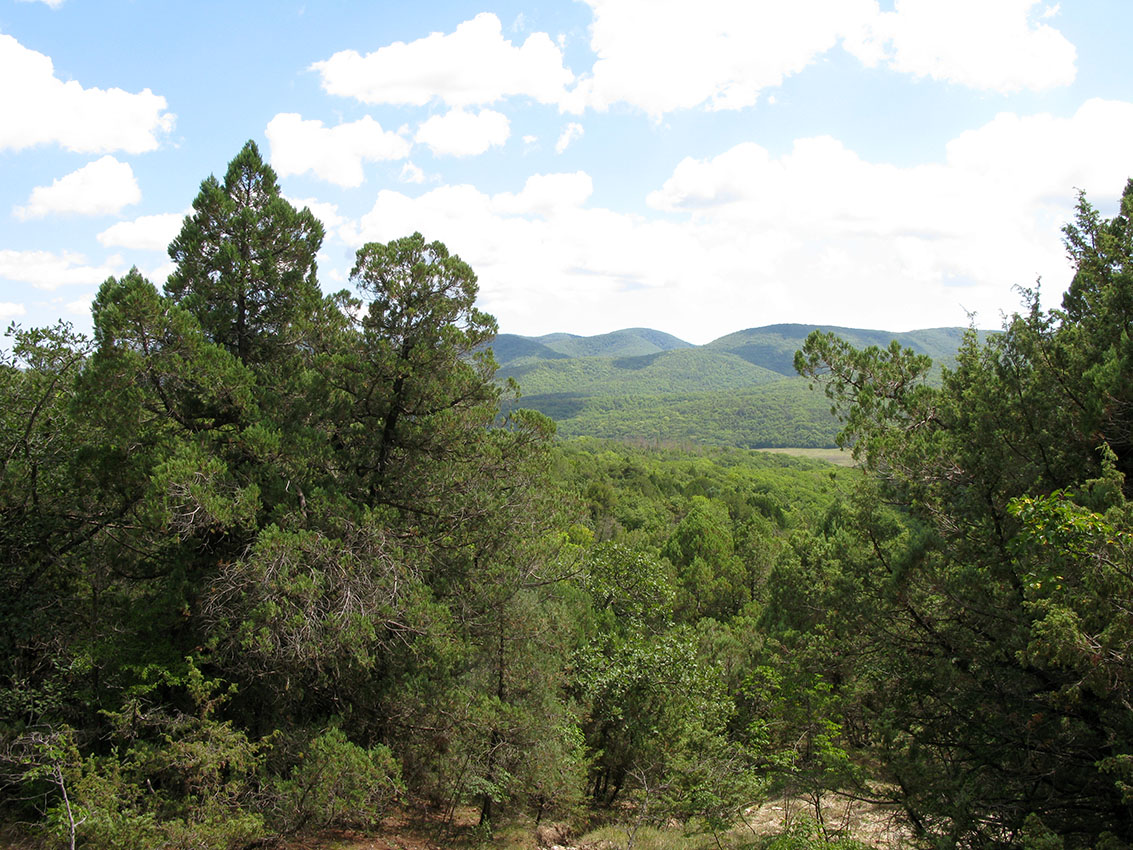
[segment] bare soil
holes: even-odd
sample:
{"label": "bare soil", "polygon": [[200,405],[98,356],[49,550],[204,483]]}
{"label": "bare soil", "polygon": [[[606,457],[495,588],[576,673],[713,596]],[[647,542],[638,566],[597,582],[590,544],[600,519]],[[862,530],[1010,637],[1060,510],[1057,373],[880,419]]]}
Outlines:
{"label": "bare soil", "polygon": [[[437,816],[401,814],[387,818],[378,833],[368,834],[337,830],[303,837],[284,844],[282,850],[470,850],[474,848],[506,848],[510,850],[536,850],[539,846],[534,825],[517,823],[501,829],[487,842],[476,830],[477,812],[473,808],[456,812],[450,823]],[[828,834],[849,837],[880,850],[893,850],[909,846],[911,835],[894,808],[827,794],[821,805],[822,824]],[[779,833],[804,820],[813,822],[817,820],[813,802],[802,798],[781,796],[745,810],[742,824],[731,833],[736,842],[750,843],[751,839]],[[600,846],[608,850],[625,843],[590,839],[594,837],[583,835],[568,843],[553,845],[561,850],[593,850]],[[678,824],[672,824],[673,840],[664,842],[672,846],[692,846]],[[712,839],[706,837],[705,844],[715,846]]]}

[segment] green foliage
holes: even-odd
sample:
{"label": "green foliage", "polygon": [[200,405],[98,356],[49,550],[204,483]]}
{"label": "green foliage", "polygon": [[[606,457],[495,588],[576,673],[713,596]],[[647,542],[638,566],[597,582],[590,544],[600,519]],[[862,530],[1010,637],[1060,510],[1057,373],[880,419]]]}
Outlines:
{"label": "green foliage", "polygon": [[838,427],[827,406],[807,391],[806,383],[798,378],[786,378],[748,388],[657,394],[591,395],[581,391],[523,396],[523,404],[553,417],[563,437],[589,436],[638,444],[671,445],[711,445],[750,448],[775,447],[833,447]]}
{"label": "green foliage", "polygon": [[[466,263],[418,235],[360,249],[353,278],[360,296],[322,297],[313,263],[323,232],[309,211],[297,211],[281,197],[274,174],[250,142],[231,163],[224,180],[207,179],[170,252],[177,266],[162,292],[135,270],[102,286],[94,302],[94,346],[64,329],[13,333],[14,345],[0,364],[0,552],[5,559],[0,695],[4,734],[18,741],[32,728],[74,729],[49,798],[49,821],[61,829],[57,802],[66,788],[81,815],[66,820],[90,846],[245,846],[266,836],[265,814],[279,827],[306,822],[373,823],[404,779],[414,792],[514,805],[568,806],[581,792],[583,765],[578,725],[562,679],[578,633],[566,583],[580,549],[555,531],[564,517],[544,483],[554,424],[536,412],[517,410],[500,419],[494,360],[482,349],[496,322],[475,308],[476,278]],[[0,805],[24,811],[15,785]],[[539,747],[546,759],[529,767],[522,758]],[[30,774],[17,785],[43,787],[43,776]]]}
{"label": "green foliage", "polygon": [[672,615],[672,608],[675,594],[670,580],[663,566],[656,560],[641,552],[615,542],[596,545],[588,554],[586,561],[586,587],[591,596],[594,608],[600,613],[608,629],[627,628],[637,623],[645,627],[655,627],[667,624]]}
{"label": "green foliage", "polygon": [[709,391],[746,389],[779,380],[782,376],[746,361],[734,354],[694,349],[680,349],[637,356],[602,356],[547,360],[528,367],[510,368],[504,373],[519,380],[526,393],[535,396],[562,394],[589,397],[679,395]]}
{"label": "green foliage", "polygon": [[290,832],[309,825],[325,828],[330,826],[363,828],[372,827],[379,823],[391,805],[404,792],[399,766],[388,747],[381,745],[366,749],[350,742],[342,730],[333,727],[311,740],[298,757],[298,761],[287,778],[277,782],[279,816],[286,831]]}
{"label": "green foliage", "polygon": [[89,352],[90,342],[62,323],[54,328],[26,330],[13,326],[7,330],[8,350],[0,354],[0,562],[0,658],[0,715],[14,724],[39,724],[66,703],[76,684],[69,676],[69,659],[61,656],[61,648],[82,635],[88,623],[70,613],[68,602],[81,589],[75,561],[94,531],[84,511],[75,510],[74,489],[84,426],[69,414],[75,398],[75,382]]}
{"label": "green foliage", "polygon": [[[636,329],[583,339],[560,334],[534,339],[503,335],[494,344],[503,377],[518,379],[525,393],[524,404],[555,418],[561,434],[664,444],[683,443],[745,447],[833,447],[837,426],[824,404],[805,389],[805,382],[793,376],[793,356],[813,326],[777,325],[738,332],[697,348],[653,332]],[[953,363],[964,334],[961,328],[934,329],[901,334],[840,328],[820,328],[824,332],[840,332],[851,344],[888,346],[892,340],[943,363]],[[931,383],[939,384],[939,369],[930,374]],[[988,336],[977,331],[977,340]]]}
{"label": "green foliage", "polygon": [[595,753],[591,792],[596,801],[610,805],[626,787],[645,793],[667,791],[677,780],[675,776],[691,755],[701,752],[706,740],[721,734],[729,716],[729,704],[711,667],[699,663],[692,635],[688,630],[669,630],[656,635],[632,626],[624,633],[601,635],[580,653],[578,664],[589,717],[584,726],[591,751]]}
{"label": "green foliage", "polygon": [[759,850],[864,850],[872,845],[855,840],[844,838],[831,838],[826,835],[817,823],[803,819],[782,833],[770,837],[758,844]]}
{"label": "green foliage", "polygon": [[[794,354],[814,332],[836,336],[857,348],[876,347],[883,350],[896,342],[900,348],[930,357],[935,362],[947,364],[952,362],[964,338],[964,330],[960,328],[937,328],[900,333],[827,326],[812,326],[793,324],[780,324],[740,331],[720,338],[708,344],[706,348],[732,352],[751,362],[788,376],[795,374]],[[977,332],[981,342],[990,336],[985,332]]]}
{"label": "green foliage", "polygon": [[211,176],[201,183],[201,190],[193,204],[194,213],[186,218],[181,232],[169,246],[169,255],[177,266],[166,283],[166,293],[198,319],[207,338],[226,349],[245,363],[265,363],[302,339],[302,324],[318,310],[322,299],[315,275],[315,257],[323,238],[323,227],[309,210],[297,211],[281,196],[274,171],[262,161],[256,145],[250,140],[228,166],[223,183]]}
{"label": "green foliage", "polygon": [[[238,848],[260,839],[265,835],[264,817],[251,808],[255,776],[269,742],[253,742],[230,722],[214,716],[229,694],[219,690],[221,682],[206,679],[192,659],[188,659],[180,676],[165,673],[110,717],[112,746],[107,753],[80,754],[77,732],[69,727],[28,729],[15,738],[3,759],[15,769],[15,779],[24,794],[46,798],[43,828],[58,840],[93,848]],[[192,714],[152,704],[152,694],[170,685],[183,685],[193,704]]]}
{"label": "green foliage", "polygon": [[[483,837],[515,812],[565,816],[588,804],[621,819],[631,842],[671,817],[720,843],[744,808],[772,790],[811,801],[815,823],[767,840],[766,847],[836,847],[823,804],[832,790],[899,803],[919,841],[942,846],[1120,847],[1133,841],[1132,486],[1132,182],[1116,218],[1104,221],[1083,199],[1066,241],[1078,271],[1061,310],[1041,311],[1036,292],[1000,335],[919,331],[909,349],[871,332],[854,332],[863,349],[820,330],[794,359],[804,378],[779,375],[795,325],[749,330],[700,350],[641,328],[587,341],[559,335],[502,346],[515,370],[526,369],[541,411],[515,408],[516,385],[498,382],[490,345],[496,321],[476,309],[476,276],[464,262],[419,234],[358,250],[353,295],[322,296],[314,273],[322,226],[282,199],[273,174],[249,143],[220,180],[208,179],[170,252],[178,266],[161,291],[135,270],[105,282],[95,299],[93,343],[66,328],[9,331],[10,349],[0,357],[0,687],[4,817],[36,822],[49,842],[95,847],[243,847],[303,828],[369,828],[403,800],[425,800],[446,814],[476,804]],[[740,449],[645,448],[652,441],[827,445],[834,438],[830,403],[861,470]],[[568,434],[588,429],[635,440],[636,446],[580,438],[553,444],[556,428]],[[952,367],[935,373],[928,355],[956,352]],[[827,398],[801,397],[808,381],[823,381]]]}
{"label": "green foliage", "polygon": [[[851,446],[876,482],[878,497],[906,508],[910,533],[901,536],[878,524],[876,510],[860,502],[849,519],[872,544],[873,558],[838,559],[842,577],[853,563],[873,563],[873,576],[854,567],[843,608],[869,611],[859,633],[873,660],[858,667],[879,692],[860,704],[873,738],[872,748],[899,789],[898,796],[918,832],[954,844],[985,845],[1031,843],[1089,847],[1106,831],[1126,843],[1133,835],[1126,769],[1133,733],[1127,709],[1130,681],[1123,669],[1130,637],[1129,482],[1128,362],[1125,356],[1129,292],[1127,223],[1133,197],[1130,183],[1117,218],[1105,222],[1081,199],[1077,223],[1067,229],[1067,245],[1078,270],[1061,310],[1041,311],[1036,292],[1024,292],[1026,311],[982,345],[971,333],[938,388],[925,381],[929,363],[920,355],[897,347],[859,351],[830,336],[814,334],[795,361],[806,375],[830,381],[827,392],[846,425],[839,440]],[[1032,828],[1042,822],[1044,839]]]}
{"label": "green foliage", "polygon": [[725,619],[740,609],[750,598],[751,587],[742,561],[735,555],[732,531],[732,520],[726,505],[695,494],[691,499],[689,509],[662,549],[662,553],[677,569],[678,580],[682,591],[680,605],[686,619],[692,620],[707,617]]}

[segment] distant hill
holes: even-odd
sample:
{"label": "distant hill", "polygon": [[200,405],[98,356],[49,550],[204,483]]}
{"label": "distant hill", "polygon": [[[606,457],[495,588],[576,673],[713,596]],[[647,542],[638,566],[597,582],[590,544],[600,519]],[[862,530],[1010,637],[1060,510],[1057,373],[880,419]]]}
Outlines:
{"label": "distant hill", "polygon": [[523,396],[517,405],[538,410],[556,420],[559,434],[566,437],[586,436],[662,445],[689,443],[746,448],[831,448],[839,426],[829,412],[829,402],[821,391],[811,391],[806,380],[798,377],[776,381],[745,390],[718,390],[672,394],[606,395],[589,396],[579,393],[557,393]]}
{"label": "distant hill", "polygon": [[632,356],[592,356],[545,360],[504,367],[502,372],[517,379],[526,394],[537,395],[547,393],[577,392],[586,395],[643,395],[747,388],[783,379],[780,374],[749,362],[734,353],[697,348],[686,348]]}
{"label": "distant hill", "polygon": [[708,343],[703,348],[733,353],[752,363],[787,376],[795,376],[793,365],[794,352],[800,348],[809,334],[815,330],[834,333],[860,349],[870,346],[887,347],[894,338],[903,346],[932,357],[935,363],[952,362],[967,329],[954,327],[919,330],[903,333],[825,326],[793,324],[779,324],[739,331]]}
{"label": "distant hill", "polygon": [[491,346],[501,367],[519,367],[538,360],[586,357],[636,357],[674,350],[695,348],[692,344],[660,331],[643,328],[632,328],[589,337],[557,332],[539,337],[527,337],[509,334],[499,334]]}
{"label": "distant hill", "polygon": [[937,365],[951,365],[965,334],[964,328],[937,328],[900,333],[829,326],[780,324],[738,331],[698,347],[663,332],[639,327],[589,337],[558,333],[533,338],[501,333],[492,344],[502,380],[515,377],[524,393],[519,405],[536,409],[556,419],[560,434],[658,442],[688,442],[745,447],[832,447],[839,426],[830,413],[827,400],[794,373],[793,356],[813,330],[832,331],[857,347],[888,346],[893,339],[917,352],[929,355]]}

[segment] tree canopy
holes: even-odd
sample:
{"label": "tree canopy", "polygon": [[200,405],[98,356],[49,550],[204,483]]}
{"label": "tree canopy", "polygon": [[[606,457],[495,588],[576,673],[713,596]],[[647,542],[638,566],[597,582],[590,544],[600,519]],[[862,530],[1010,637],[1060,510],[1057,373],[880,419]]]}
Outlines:
{"label": "tree canopy", "polygon": [[650,448],[587,439],[556,443],[551,419],[520,407],[516,384],[498,380],[490,347],[496,320],[476,309],[477,275],[443,245],[416,234],[359,248],[349,291],[324,295],[315,273],[322,226],[282,197],[274,174],[249,142],[219,180],[209,177],[169,251],[177,266],[161,288],[135,270],[104,282],[93,303],[93,340],[60,327],[11,330],[0,362],[0,815],[36,827],[45,847],[238,849],[314,828],[374,828],[392,806],[423,806],[450,827],[456,810],[478,812],[480,840],[504,817],[569,816],[583,809],[625,823],[630,844],[642,824],[672,824],[742,847],[786,846],[728,833],[762,799],[805,800],[814,827],[781,836],[791,846],[847,846],[827,813],[831,793],[900,807],[905,840],[927,847],[1121,848],[1133,845],[1133,512],[1132,181],[1114,218],[1103,219],[1083,196],[1065,238],[1076,273],[1059,309],[1043,309],[1035,289],[999,335],[968,334],[953,367],[934,374],[930,358],[897,344],[859,349],[830,333],[814,333],[794,359],[800,373],[823,386],[861,470],[748,451]]}
{"label": "tree canopy", "polygon": [[1073,846],[1090,846],[1107,832],[1125,842],[1133,836],[1133,801],[1128,792],[1133,752],[1128,665],[1133,586],[1128,568],[1130,429],[1129,305],[1133,284],[1128,271],[1128,218],[1133,209],[1133,181],[1125,189],[1119,215],[1107,222],[1081,197],[1076,222],[1064,230],[1076,273],[1060,309],[1041,310],[1037,291],[1024,291],[1025,310],[982,347],[971,338],[938,389],[924,383],[927,361],[899,348],[854,350],[830,335],[814,334],[795,358],[800,371],[822,381],[846,424],[840,438],[864,464],[878,487],[873,498],[897,506],[910,519],[907,530],[878,524],[876,501],[862,504],[856,521],[870,537],[873,554],[856,564],[852,604],[869,612],[862,638],[884,661],[867,679],[878,695],[871,711],[877,750],[918,830],[964,844],[1016,843],[1038,824]]}

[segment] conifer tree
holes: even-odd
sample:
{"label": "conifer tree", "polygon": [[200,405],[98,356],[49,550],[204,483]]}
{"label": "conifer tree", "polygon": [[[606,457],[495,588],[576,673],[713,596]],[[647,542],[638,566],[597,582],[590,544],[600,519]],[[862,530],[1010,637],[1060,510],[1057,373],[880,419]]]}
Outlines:
{"label": "conifer tree", "polygon": [[309,210],[298,211],[281,196],[274,171],[262,159],[255,143],[250,140],[230,163],[222,183],[212,176],[203,181],[193,205],[194,213],[186,217],[182,230],[169,247],[169,256],[178,266],[166,282],[166,293],[196,316],[209,339],[224,346],[244,363],[262,362],[300,341],[303,319],[318,311],[321,295],[317,281],[315,259],[324,235],[323,227]]}

